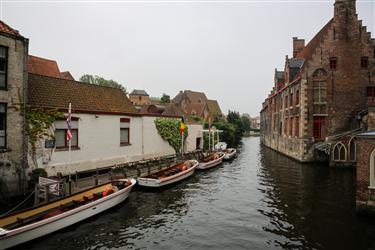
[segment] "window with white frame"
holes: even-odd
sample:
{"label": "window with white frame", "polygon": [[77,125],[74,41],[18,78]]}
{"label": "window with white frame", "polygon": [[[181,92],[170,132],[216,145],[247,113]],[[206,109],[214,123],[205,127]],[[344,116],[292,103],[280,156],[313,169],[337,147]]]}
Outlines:
{"label": "window with white frame", "polygon": [[[55,145],[57,149],[62,149],[67,148],[69,147],[69,143],[67,140],[67,125],[66,120],[58,120],[54,122],[55,130]],[[76,118],[72,118],[72,123],[71,121],[72,128],[71,147],[74,149],[78,148],[78,119]]]}
{"label": "window with white frame", "polygon": [[130,145],[130,118],[120,118],[120,145],[123,146]]}
{"label": "window with white frame", "polygon": [[341,143],[337,143],[334,148],[333,160],[336,161],[346,161],[346,149],[344,145],[340,142]]}

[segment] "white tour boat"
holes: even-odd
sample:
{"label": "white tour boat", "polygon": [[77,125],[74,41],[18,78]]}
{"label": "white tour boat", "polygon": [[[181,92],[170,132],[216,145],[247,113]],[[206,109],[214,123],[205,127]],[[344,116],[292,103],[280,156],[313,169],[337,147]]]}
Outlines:
{"label": "white tour boat", "polygon": [[14,213],[6,216],[0,217],[0,249],[6,249],[51,233],[76,223],[100,213],[126,200],[132,188],[136,184],[136,179],[118,179],[83,191],[64,198]]}
{"label": "white tour boat", "polygon": [[138,183],[140,186],[151,187],[160,187],[180,181],[189,177],[194,173],[195,169],[198,165],[198,161],[194,160],[189,160],[182,163],[175,165],[163,170],[147,176],[137,178]]}
{"label": "white tour boat", "polygon": [[215,167],[216,166],[221,164],[225,155],[224,153],[220,152],[215,152],[211,153],[201,161],[197,167],[197,169],[203,170]]}

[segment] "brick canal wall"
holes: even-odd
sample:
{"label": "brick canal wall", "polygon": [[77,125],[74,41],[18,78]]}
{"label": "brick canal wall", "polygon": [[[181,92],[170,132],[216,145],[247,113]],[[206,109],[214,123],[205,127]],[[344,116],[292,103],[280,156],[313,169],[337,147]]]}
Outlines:
{"label": "brick canal wall", "polygon": [[357,138],[357,156],[356,179],[356,207],[359,212],[370,212],[375,214],[375,186],[372,186],[370,182],[370,176],[374,176],[374,172],[370,173],[373,166],[374,156],[372,154],[375,148],[375,139]]}

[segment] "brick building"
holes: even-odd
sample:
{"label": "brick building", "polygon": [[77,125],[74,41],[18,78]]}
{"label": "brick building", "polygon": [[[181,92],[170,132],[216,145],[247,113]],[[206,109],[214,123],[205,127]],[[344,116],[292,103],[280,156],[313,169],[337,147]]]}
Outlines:
{"label": "brick building", "polygon": [[151,101],[149,96],[145,90],[134,90],[129,94],[129,98],[132,104],[138,106],[146,105],[150,105],[151,103]]}
{"label": "brick building", "polygon": [[26,167],[25,154],[27,150],[27,146],[25,142],[25,107],[27,83],[27,67],[28,45],[28,39],[23,37],[19,32],[13,29],[0,20],[0,197],[5,195],[14,194],[12,195],[20,194],[23,190],[25,182],[25,171]]}
{"label": "brick building", "polygon": [[179,92],[171,101],[180,108],[184,112],[186,117],[192,116],[197,116],[207,121],[210,119],[213,121],[215,117],[222,116],[222,112],[218,103],[216,100],[209,100],[206,95],[202,92],[193,91],[189,90],[185,90]]}
{"label": "brick building", "polygon": [[263,144],[300,161],[304,162],[329,159],[333,162],[344,162],[350,159],[349,150],[351,138],[365,127],[362,120],[367,111],[367,96],[375,97],[375,43],[370,34],[358,19],[355,0],[336,0],[334,4],[334,16],[315,36],[306,46],[304,39],[293,38],[293,57],[285,57],[285,66],[283,71],[275,70],[274,87],[263,105],[261,112],[261,140]]}

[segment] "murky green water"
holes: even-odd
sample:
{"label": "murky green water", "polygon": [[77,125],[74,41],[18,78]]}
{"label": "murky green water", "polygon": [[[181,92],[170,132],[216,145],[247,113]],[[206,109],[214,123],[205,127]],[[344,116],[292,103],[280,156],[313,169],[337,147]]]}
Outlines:
{"label": "murky green water", "polygon": [[351,170],[331,169],[322,165],[302,165],[259,145],[259,138],[244,138],[240,154],[233,162],[224,164],[214,169],[202,172],[181,183],[158,192],[152,192],[136,189],[131,193],[129,201],[101,215],[35,241],[22,245],[21,249],[206,249],[364,249],[375,249],[375,218],[358,217],[355,212],[355,189],[354,174]]}

